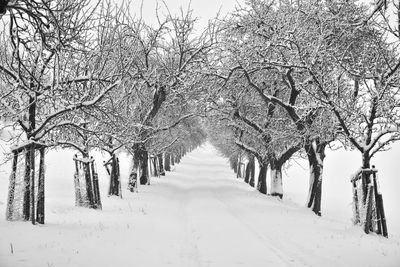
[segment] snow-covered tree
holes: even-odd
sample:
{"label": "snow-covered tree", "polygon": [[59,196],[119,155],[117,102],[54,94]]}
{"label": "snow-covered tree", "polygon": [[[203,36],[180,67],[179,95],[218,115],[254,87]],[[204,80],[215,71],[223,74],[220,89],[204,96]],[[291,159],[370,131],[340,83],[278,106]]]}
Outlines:
{"label": "snow-covered tree", "polygon": [[[124,92],[121,97],[125,102],[125,108],[122,109],[124,125],[130,130],[131,145],[130,149],[134,154],[133,172],[132,176],[136,176],[140,165],[141,173],[140,184],[148,184],[147,165],[150,150],[149,146],[153,139],[162,132],[177,126],[181,122],[195,115],[187,107],[194,92],[192,86],[196,81],[191,74],[195,73],[195,67],[200,65],[201,58],[210,49],[214,42],[212,31],[206,31],[202,36],[194,36],[195,19],[191,16],[191,10],[178,16],[168,15],[160,19],[157,26],[148,26],[143,20],[127,17],[121,22],[124,26],[125,36],[124,44],[128,53],[126,57],[133,67],[131,79],[124,84]],[[130,46],[133,50],[129,51]],[[125,137],[129,138],[129,134]]]}
{"label": "snow-covered tree", "polygon": [[[21,145],[12,151],[16,153],[25,151],[25,168],[24,219],[31,219],[34,224],[34,186],[35,148],[43,147],[44,143],[37,143],[43,141],[57,128],[74,123],[73,121],[65,121],[65,116],[79,110],[87,109],[100,103],[107,94],[119,85],[121,76],[115,72],[121,69],[115,68],[115,62],[109,60],[108,55],[113,44],[103,42],[104,32],[99,32],[95,30],[105,18],[94,13],[98,6],[91,7],[89,1],[17,1],[11,2],[2,18],[2,26],[8,30],[3,32],[0,68],[1,79],[5,85],[1,87],[1,103],[3,115],[22,133],[13,143],[17,144],[22,140],[28,141],[27,145]],[[39,189],[39,200],[44,202],[44,190]]]}

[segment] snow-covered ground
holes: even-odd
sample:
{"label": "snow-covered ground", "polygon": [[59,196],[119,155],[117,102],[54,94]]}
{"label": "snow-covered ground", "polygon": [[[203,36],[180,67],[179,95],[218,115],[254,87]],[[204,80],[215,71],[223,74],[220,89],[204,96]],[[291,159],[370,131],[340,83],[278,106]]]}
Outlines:
{"label": "snow-covered ground", "polygon": [[[52,151],[47,155],[46,210],[46,225],[33,226],[27,222],[7,222],[4,218],[9,166],[2,166],[0,173],[0,221],[0,267],[93,266],[99,267],[122,266],[216,266],[221,267],[252,266],[400,266],[400,238],[395,235],[388,239],[374,235],[365,235],[359,227],[353,227],[350,222],[350,205],[342,207],[343,216],[338,216],[335,209],[325,205],[327,216],[320,218],[296,202],[304,203],[303,187],[307,188],[304,176],[305,170],[296,176],[295,168],[291,168],[284,181],[288,192],[287,200],[281,201],[258,193],[239,179],[235,179],[225,159],[218,156],[214,148],[207,144],[187,155],[175,169],[165,177],[152,179],[150,186],[141,186],[138,193],[131,193],[124,189],[123,199],[106,196],[108,181],[102,168],[98,167],[100,178],[103,207],[102,211],[74,207],[73,170],[72,151]],[[332,198],[348,198],[348,192],[336,192],[328,188],[336,187],[324,184],[329,204]],[[129,158],[121,154],[123,188],[126,188]],[[349,189],[348,177],[336,177],[344,180]],[[100,161],[101,155],[97,153],[96,158]],[[343,204],[352,200],[344,199]]]}

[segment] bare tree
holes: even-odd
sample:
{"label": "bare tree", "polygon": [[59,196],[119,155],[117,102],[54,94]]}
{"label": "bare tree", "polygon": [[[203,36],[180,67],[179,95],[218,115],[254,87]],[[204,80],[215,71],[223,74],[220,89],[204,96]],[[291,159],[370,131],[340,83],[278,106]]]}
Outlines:
{"label": "bare tree", "polygon": [[[38,143],[48,137],[56,128],[73,123],[73,121],[63,121],[65,116],[77,110],[87,109],[100,103],[106,95],[120,84],[121,76],[112,71],[114,62],[106,59],[111,52],[112,44],[103,42],[104,32],[94,31],[104,17],[97,17],[93,14],[97,7],[89,7],[89,1],[78,2],[72,1],[16,1],[7,7],[7,13],[2,18],[8,29],[3,36],[3,47],[0,68],[1,78],[6,86],[2,88],[1,104],[4,108],[6,117],[15,123],[20,130],[25,135],[22,139],[28,141],[28,145],[20,145],[21,150],[26,152],[24,207],[24,220],[31,218],[35,224],[34,213],[34,171],[35,163],[34,158],[35,148],[43,147],[43,143]],[[44,202],[43,180],[38,198]],[[20,152],[19,147],[13,152]],[[13,180],[9,188],[13,188]],[[20,137],[14,142],[20,142]]]}
{"label": "bare tree", "polygon": [[179,16],[168,15],[164,18],[159,18],[159,23],[155,28],[146,24],[140,19],[131,18],[127,13],[122,23],[127,37],[126,44],[132,44],[136,52],[128,54],[136,73],[131,76],[132,80],[125,85],[126,92],[124,96],[126,103],[125,122],[131,129],[132,134],[131,138],[132,142],[131,149],[134,155],[133,173],[132,177],[136,176],[140,165],[141,171],[140,184],[148,184],[147,165],[151,140],[157,137],[159,133],[175,127],[181,122],[194,115],[189,109],[185,108],[191,95],[190,91],[191,85],[194,81],[190,75],[205,53],[210,49],[214,42],[212,34],[208,31],[198,38],[193,35],[195,19],[191,16],[191,10],[186,13],[182,12]]}

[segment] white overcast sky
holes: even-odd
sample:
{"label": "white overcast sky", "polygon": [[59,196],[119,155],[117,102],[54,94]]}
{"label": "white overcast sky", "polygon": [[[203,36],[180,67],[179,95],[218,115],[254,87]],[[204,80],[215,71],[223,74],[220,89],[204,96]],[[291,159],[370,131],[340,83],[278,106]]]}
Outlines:
{"label": "white overcast sky", "polygon": [[[172,14],[179,14],[181,6],[186,11],[190,4],[191,11],[193,9],[194,16],[199,19],[196,29],[201,29],[207,25],[208,20],[215,18],[216,14],[220,11],[220,16],[224,16],[229,12],[234,10],[236,5],[244,5],[246,0],[114,0],[115,3],[122,3],[122,1],[129,2],[131,6],[132,12],[138,15],[140,14],[141,6],[143,4],[142,14],[145,21],[150,24],[156,24],[156,9],[157,5],[162,8],[161,10],[161,14],[166,13],[164,2],[167,6]],[[372,3],[376,0],[359,0],[359,2]]]}
{"label": "white overcast sky", "polygon": [[[235,6],[239,4],[244,5],[245,0],[174,0],[143,0],[143,8],[142,10],[143,18],[147,23],[152,24],[156,24],[156,11],[157,3],[161,9],[160,14],[166,14],[166,10],[163,3],[167,5],[169,9],[172,14],[179,14],[181,6],[186,11],[190,4],[190,9],[193,10],[193,15],[199,19],[198,23],[197,28],[202,28],[207,25],[207,21],[215,17],[219,11],[222,16],[226,15],[229,12],[234,10]],[[142,3],[142,0],[132,0],[134,1],[129,1],[131,6],[132,12],[139,16]],[[123,0],[113,0],[117,3],[121,3]]]}

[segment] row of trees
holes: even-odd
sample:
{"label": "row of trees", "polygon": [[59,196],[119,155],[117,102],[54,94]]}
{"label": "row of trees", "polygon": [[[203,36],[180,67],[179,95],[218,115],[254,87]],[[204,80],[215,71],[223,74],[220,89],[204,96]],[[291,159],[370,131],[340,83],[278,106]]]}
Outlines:
{"label": "row of trees", "polygon": [[[198,125],[202,107],[195,105],[201,94],[193,89],[198,81],[196,70],[215,41],[211,27],[199,36],[194,35],[195,20],[190,11],[175,15],[158,16],[158,22],[155,26],[149,25],[140,17],[135,17],[131,14],[129,5],[116,6],[110,1],[100,1],[94,4],[90,1],[19,0],[0,2],[2,36],[0,54],[0,84],[1,116],[3,127],[12,127],[15,134],[8,142],[15,145],[12,175],[14,182],[10,182],[10,199],[14,198],[15,182],[19,166],[24,162],[23,218],[44,223],[35,218],[35,207],[37,199],[44,199],[44,180],[39,189],[40,195],[35,196],[35,152],[50,147],[67,147],[75,149],[80,156],[75,157],[77,164],[76,186],[82,186],[82,178],[86,183],[77,192],[86,191],[85,196],[89,202],[88,207],[101,207],[101,202],[91,195],[96,195],[95,170],[88,165],[91,161],[90,152],[94,147],[110,153],[110,161],[106,164],[111,178],[109,195],[121,195],[116,150],[125,149],[133,154],[132,176],[140,175],[140,184],[149,184],[148,164],[150,156],[169,161],[172,154],[180,158],[188,150],[204,141],[205,135]],[[79,164],[83,164],[81,181],[79,181]],[[78,195],[77,203],[86,203]]]}
{"label": "row of trees", "polygon": [[359,150],[361,158],[359,168],[371,169],[371,159],[376,153],[383,151],[400,138],[399,126],[400,120],[400,79],[399,30],[398,17],[400,10],[397,2],[380,1],[374,8],[354,1],[262,1],[252,0],[244,7],[238,9],[226,21],[222,21],[219,42],[210,57],[204,73],[212,83],[210,92],[214,100],[210,102],[211,126],[225,130],[224,136],[213,134],[214,143],[235,163],[240,155],[247,155],[251,169],[254,156],[261,167],[257,185],[260,192],[267,194],[266,174],[267,168],[271,168],[271,185],[269,194],[283,198],[282,166],[297,155],[308,159],[310,172],[310,183],[307,204],[316,214],[321,215],[321,204],[322,184],[325,150],[331,144],[340,144],[347,148]]}
{"label": "row of trees", "polygon": [[[158,16],[157,25],[147,25],[144,20],[129,13],[129,5],[116,6],[104,0],[94,5],[90,1],[18,0],[1,2],[0,7],[3,34],[0,44],[0,82],[1,118],[19,134],[11,142],[27,141],[13,150],[25,156],[24,179],[26,184],[24,198],[27,207],[33,202],[35,151],[54,146],[72,147],[79,152],[84,163],[90,162],[90,149],[99,148],[109,153],[110,194],[121,195],[116,150],[123,148],[133,154],[131,180],[149,184],[148,162],[168,169],[171,160],[178,160],[184,152],[204,141],[207,133],[223,154],[230,158],[232,166],[241,176],[243,165],[237,160],[247,158],[249,163],[244,179],[254,186],[255,158],[260,166],[257,188],[260,192],[283,198],[282,168],[291,158],[300,156],[309,159],[310,183],[307,204],[316,214],[321,215],[322,178],[326,147],[333,143],[360,151],[362,169],[370,169],[371,158],[399,139],[400,35],[398,22],[399,8],[398,2],[380,1],[372,7],[354,1],[278,0],[251,0],[223,20],[215,20],[200,34],[195,31],[196,20],[190,11],[175,15]],[[268,167],[271,171],[271,185],[268,191],[266,180]],[[25,219],[33,216],[33,209],[27,209]],[[207,127],[203,127],[203,116],[207,117]]]}

